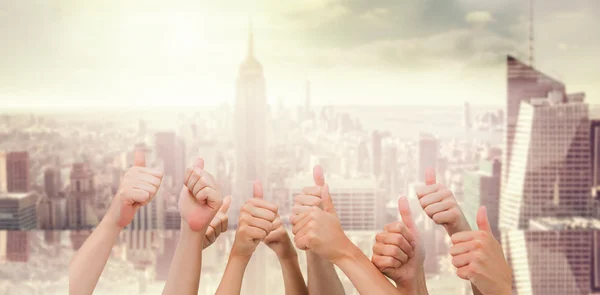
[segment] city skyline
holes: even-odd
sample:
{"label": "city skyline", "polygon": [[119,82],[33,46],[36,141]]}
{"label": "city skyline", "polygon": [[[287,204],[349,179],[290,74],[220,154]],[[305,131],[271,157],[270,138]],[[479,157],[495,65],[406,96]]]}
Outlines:
{"label": "city skyline", "polygon": [[[408,1],[400,3],[327,0],[314,0],[302,4],[290,3],[273,5],[266,1],[202,3],[181,0],[167,10],[159,1],[141,7],[108,1],[98,4],[76,2],[40,3],[33,1],[8,2],[0,6],[1,39],[7,41],[0,53],[13,58],[3,60],[0,76],[7,82],[0,86],[0,100],[13,107],[62,108],[87,108],[144,105],[165,106],[203,106],[234,102],[235,94],[232,86],[239,63],[245,53],[245,37],[250,14],[256,37],[257,49],[266,68],[265,75],[269,83],[266,98],[271,106],[281,99],[285,104],[298,105],[305,101],[301,92],[307,80],[311,81],[312,103],[316,105],[365,104],[367,97],[370,105],[443,105],[463,103],[501,105],[506,91],[503,62],[506,52],[524,60],[528,59],[528,7],[526,1],[488,1],[454,0],[442,4],[429,1]],[[570,85],[572,91],[585,90],[592,105],[600,102],[600,70],[592,66],[600,41],[590,28],[598,26],[599,3],[589,0],[574,4],[551,0],[535,6],[534,23],[535,66]],[[426,87],[431,84],[443,87]]]}

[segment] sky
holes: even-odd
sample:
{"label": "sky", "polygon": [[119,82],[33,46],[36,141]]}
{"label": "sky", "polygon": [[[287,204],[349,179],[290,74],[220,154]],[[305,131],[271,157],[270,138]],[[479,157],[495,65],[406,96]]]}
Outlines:
{"label": "sky", "polygon": [[[260,0],[247,1],[221,0],[124,1],[116,0],[90,1],[0,0],[0,102],[6,106],[52,108],[114,106],[201,106],[235,102],[235,83],[240,62],[245,58],[250,21],[254,33],[256,58],[262,63],[266,78],[268,102],[280,101],[287,105],[304,104],[304,89],[307,79],[311,84],[312,102],[316,105],[452,105],[465,103],[503,106],[506,98],[506,54],[528,61],[529,3],[525,0],[313,0],[294,1]],[[587,92],[588,102],[600,104],[600,0],[535,0],[534,25],[534,63],[537,68],[566,83],[568,92]]]}

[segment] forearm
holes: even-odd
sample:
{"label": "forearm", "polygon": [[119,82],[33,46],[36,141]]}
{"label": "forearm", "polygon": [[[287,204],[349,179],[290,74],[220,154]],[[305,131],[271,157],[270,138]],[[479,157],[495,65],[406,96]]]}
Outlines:
{"label": "forearm", "polygon": [[247,266],[251,257],[249,256],[230,256],[226,268],[221,281],[215,295],[239,295],[241,291],[244,273]]}
{"label": "forearm", "polygon": [[303,277],[299,266],[297,254],[290,257],[284,258],[280,258],[279,260],[282,270],[286,295],[303,295],[308,294],[308,290]]}
{"label": "forearm", "polygon": [[378,295],[383,294],[406,294],[399,290],[390,282],[383,275],[360,250],[353,244],[351,244],[346,253],[340,258],[333,262],[345,273],[357,290],[359,294],[364,295],[374,294]]}
{"label": "forearm", "polygon": [[69,294],[92,294],[109,257],[111,250],[119,235],[121,228],[103,219],[77,252],[72,259],[69,268]]}
{"label": "forearm", "polygon": [[307,277],[309,294],[333,294],[331,295],[345,294],[344,289],[332,263],[327,260],[322,258],[311,251],[306,251],[307,261]]}
{"label": "forearm", "polygon": [[186,223],[182,221],[181,226],[180,237],[170,267],[167,280],[163,292],[164,295],[178,294],[197,294],[199,286],[202,263],[202,256],[204,232],[195,232],[190,229]]}
{"label": "forearm", "polygon": [[404,285],[398,282],[396,282],[397,289],[401,291],[402,294],[428,295],[428,293],[424,271],[421,267],[417,272],[417,274],[415,278],[410,285]]}

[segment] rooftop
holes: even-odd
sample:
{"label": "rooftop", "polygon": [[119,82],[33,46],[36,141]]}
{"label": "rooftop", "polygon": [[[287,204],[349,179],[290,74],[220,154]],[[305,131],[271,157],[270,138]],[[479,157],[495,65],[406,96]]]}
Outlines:
{"label": "rooftop", "polygon": [[575,230],[596,229],[600,229],[600,219],[579,217],[561,218],[545,217],[543,218],[538,218],[530,220],[530,229],[535,230]]}

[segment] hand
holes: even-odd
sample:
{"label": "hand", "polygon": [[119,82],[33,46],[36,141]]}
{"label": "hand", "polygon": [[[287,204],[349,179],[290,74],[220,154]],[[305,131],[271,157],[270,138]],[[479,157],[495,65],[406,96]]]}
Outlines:
{"label": "hand", "polygon": [[427,215],[437,224],[443,225],[449,235],[462,231],[467,231],[471,230],[469,224],[457,203],[452,192],[443,185],[436,183],[435,172],[433,169],[427,169],[425,179],[426,177],[426,186],[418,188],[416,192],[422,207]]}
{"label": "hand", "polygon": [[291,220],[292,222],[294,217],[304,212],[308,212],[312,207],[317,207],[323,209],[321,198],[321,192],[322,188],[325,184],[324,174],[322,168],[318,165],[313,168],[313,177],[315,184],[315,186],[306,187],[302,189],[302,194],[295,196],[294,200],[294,204],[292,208],[292,215]]}
{"label": "hand", "polygon": [[273,230],[269,234],[264,240],[264,242],[268,247],[274,251],[279,259],[285,259],[295,257],[297,257],[297,254],[293,246],[290,238],[287,233],[279,216],[277,216],[273,222]]}
{"label": "hand", "polygon": [[220,234],[226,232],[228,227],[228,218],[227,214],[226,214],[231,203],[231,198],[232,197],[228,196],[223,199],[223,202],[219,210],[213,219],[210,223],[206,231],[204,240],[203,245],[203,249],[205,249],[212,244],[213,244]]}
{"label": "hand", "polygon": [[182,219],[193,232],[205,232],[222,204],[221,192],[213,176],[204,170],[204,162],[202,158],[198,158],[192,167],[187,168],[185,175],[184,185],[180,193],[178,204]]}
{"label": "hand", "polygon": [[296,247],[302,250],[309,250],[315,253],[321,257],[335,263],[337,259],[342,258],[346,250],[352,248],[352,244],[345,234],[342,228],[329,193],[328,185],[324,185],[321,190],[321,199],[323,210],[317,207],[313,207],[293,218],[293,225],[294,240]]}
{"label": "hand", "polygon": [[161,183],[163,175],[161,171],[145,167],[145,156],[143,151],[136,150],[134,154],[134,165],[125,174],[115,197],[112,202],[107,214],[118,227],[123,228],[129,224],[140,207],[149,203],[155,195]]}
{"label": "hand", "polygon": [[268,202],[263,199],[263,189],[261,183],[257,181],[253,187],[253,198],[249,199],[242,207],[240,212],[239,223],[235,238],[234,244],[231,251],[231,256],[237,256],[250,257],[260,242],[264,240],[273,229],[273,223],[277,215],[278,210],[277,206]]}
{"label": "hand", "polygon": [[481,293],[486,295],[507,294],[512,294],[512,275],[511,270],[504,256],[501,245],[494,238],[488,221],[486,208],[482,205],[477,212],[477,222],[479,230],[475,231],[470,231],[455,233],[451,238],[453,245],[448,252],[453,256],[452,263],[457,269],[457,275],[461,278],[470,281]]}
{"label": "hand", "polygon": [[419,285],[418,279],[424,278],[424,272],[423,265],[425,258],[425,252],[424,245],[417,227],[414,223],[408,201],[406,197],[401,197],[398,201],[398,207],[402,221],[392,223],[385,226],[384,232],[377,234],[376,238],[376,242],[373,248],[372,262],[378,269],[395,282],[398,287],[406,289],[408,294],[417,294]]}

